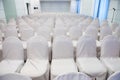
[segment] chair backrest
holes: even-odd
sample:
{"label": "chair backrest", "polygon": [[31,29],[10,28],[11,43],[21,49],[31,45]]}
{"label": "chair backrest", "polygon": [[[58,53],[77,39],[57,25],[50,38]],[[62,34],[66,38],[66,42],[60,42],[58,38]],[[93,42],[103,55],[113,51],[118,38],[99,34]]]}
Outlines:
{"label": "chair backrest", "polygon": [[5,38],[13,36],[16,37],[18,37],[17,29],[11,26],[7,26],[9,27],[6,27],[5,32],[4,31]]}
{"label": "chair backrest", "polygon": [[95,39],[94,39],[90,36],[84,35],[86,36],[82,36],[78,41],[76,52],[76,57],[96,57],[96,43]]}
{"label": "chair backrest", "polygon": [[114,73],[106,80],[120,80],[120,71]]}
{"label": "chair backrest", "polygon": [[2,55],[3,59],[16,60],[24,60],[24,52],[22,43],[18,38],[14,37],[8,37],[8,39],[7,37],[3,43],[3,47],[2,45],[3,49],[3,57]]}
{"label": "chair backrest", "polygon": [[27,55],[28,59],[48,59],[49,51],[48,44],[46,39],[40,36],[36,36],[31,38],[27,41]]}
{"label": "chair backrest", "polygon": [[97,28],[90,26],[86,29],[85,34],[90,36],[94,38],[96,41],[98,38],[98,32]]}
{"label": "chair backrest", "polygon": [[120,46],[119,45],[119,40],[114,36],[110,35],[106,37],[105,37],[102,42],[101,45],[101,57],[119,57]]}
{"label": "chair backrest", "polygon": [[76,40],[78,40],[82,35],[82,31],[79,27],[73,26],[75,27],[71,27],[69,31],[69,35],[71,39]]}
{"label": "chair backrest", "polygon": [[114,35],[120,39],[120,26],[115,29],[115,34]]}
{"label": "chair backrest", "polygon": [[55,28],[54,29],[53,36],[54,38],[60,36],[65,36],[67,32],[66,28],[64,27],[57,27]]}
{"label": "chair backrest", "polygon": [[8,74],[0,76],[0,80],[33,80],[29,77],[18,74]]}
{"label": "chair backrest", "polygon": [[30,27],[21,27],[19,31],[20,31],[21,36],[21,40],[25,41],[34,36],[34,30]]}
{"label": "chair backrest", "polygon": [[92,80],[92,78],[91,78],[87,75],[81,72],[79,73],[74,73],[62,74],[56,77],[54,80]]}
{"label": "chair backrest", "polygon": [[105,39],[103,38],[109,35],[112,35],[112,31],[109,26],[104,26],[106,27],[101,27],[100,36],[100,40],[101,40]]}
{"label": "chair backrest", "polygon": [[68,37],[64,36],[58,36],[60,37],[56,37],[53,41],[53,49],[52,47],[53,55],[53,59],[57,59],[66,58],[73,58],[73,50],[74,52],[73,48],[74,50],[72,42]]}
{"label": "chair backrest", "polygon": [[111,26],[112,31],[116,31],[114,30],[120,25],[117,23],[112,23]]}

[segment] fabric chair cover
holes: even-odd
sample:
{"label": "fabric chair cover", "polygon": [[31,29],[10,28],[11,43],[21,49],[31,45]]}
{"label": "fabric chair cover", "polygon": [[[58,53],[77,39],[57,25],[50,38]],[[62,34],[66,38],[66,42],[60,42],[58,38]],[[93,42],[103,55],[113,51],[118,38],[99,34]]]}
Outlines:
{"label": "fabric chair cover", "polygon": [[78,40],[82,35],[82,30],[80,28],[76,27],[71,27],[69,31],[69,35],[72,40]]}
{"label": "fabric chair cover", "polygon": [[27,60],[25,64],[21,70],[20,72],[22,75],[26,75],[29,76],[34,80],[48,80],[49,74],[49,63],[48,59],[49,53],[48,43],[47,43],[46,39],[42,38],[44,37],[34,36],[36,37],[32,37],[29,41],[28,39],[27,46],[28,46],[27,49],[28,53],[27,51]]}
{"label": "fabric chair cover", "polygon": [[33,80],[29,77],[18,74],[8,74],[0,76],[0,80]]}
{"label": "fabric chair cover", "polygon": [[96,42],[92,37],[88,36],[84,36],[80,38],[78,42],[77,49],[77,53],[76,54],[77,60],[76,60],[78,67],[80,71],[84,72],[92,77],[92,79],[101,80],[105,80],[106,76],[106,69],[105,68],[97,58],[96,55]]}
{"label": "fabric chair cover", "polygon": [[112,31],[115,31],[118,26],[119,28],[119,24],[117,23],[112,23],[111,26]]}
{"label": "fabric chair cover", "polygon": [[109,26],[105,26],[107,27],[102,27],[100,33],[100,40],[101,40],[105,39],[103,38],[109,35],[112,35],[112,31]]}
{"label": "fabric chair cover", "polygon": [[101,48],[101,60],[103,64],[107,67],[108,71],[108,75],[110,75],[115,72],[118,71],[120,71],[120,64],[119,66],[120,62],[119,53],[120,49],[119,42],[117,38],[113,36],[108,36],[102,41]]}
{"label": "fabric chair cover", "polygon": [[50,35],[51,31],[49,28],[45,27],[40,27],[37,31],[37,35],[40,36],[44,37],[46,40],[51,41],[51,33]]}
{"label": "fabric chair cover", "polygon": [[2,42],[2,33],[0,29],[0,42]]}
{"label": "fabric chair cover", "polygon": [[98,32],[97,28],[90,26],[86,29],[85,34],[90,36],[94,38],[96,41],[98,38]]}
{"label": "fabric chair cover", "polygon": [[120,71],[119,71],[117,72],[116,72],[110,76],[107,80],[119,80],[120,78]]}
{"label": "fabric chair cover", "polygon": [[21,34],[20,38],[21,36],[21,40],[25,41],[32,37],[33,35],[34,37],[34,30],[30,27],[21,27],[19,31],[20,31],[20,36]]}
{"label": "fabric chair cover", "polygon": [[82,73],[74,73],[62,74],[56,77],[54,80],[92,80],[89,76],[81,72]]}
{"label": "fabric chair cover", "polygon": [[101,57],[119,57],[119,50],[120,52],[119,47],[119,40],[114,36],[110,35],[110,36],[105,37],[102,42],[101,45]]}
{"label": "fabric chair cover", "polygon": [[13,73],[18,72],[20,68],[24,62],[24,56],[23,47],[21,42],[18,38],[14,37],[8,37],[8,39],[7,37],[3,43],[3,56],[2,57],[3,59],[0,63],[0,75],[3,75],[9,73]]}
{"label": "fabric chair cover", "polygon": [[120,39],[120,26],[116,28],[114,34],[112,35],[114,35],[118,38]]}
{"label": "fabric chair cover", "polygon": [[73,54],[74,56],[73,52],[73,48],[72,41],[68,38],[64,36],[59,36],[61,37],[56,37],[53,42],[53,52],[52,57],[53,59],[51,65],[51,80],[53,79],[58,75],[63,73],[76,72],[77,72],[77,68],[74,61],[73,56],[74,58]]}
{"label": "fabric chair cover", "polygon": [[55,28],[53,34],[54,39],[55,37],[64,36],[66,35],[67,31],[65,27],[57,27],[59,28]]}
{"label": "fabric chair cover", "polygon": [[17,29],[13,27],[7,26],[9,27],[6,27],[4,34],[5,38],[13,36],[16,37],[18,37]]}

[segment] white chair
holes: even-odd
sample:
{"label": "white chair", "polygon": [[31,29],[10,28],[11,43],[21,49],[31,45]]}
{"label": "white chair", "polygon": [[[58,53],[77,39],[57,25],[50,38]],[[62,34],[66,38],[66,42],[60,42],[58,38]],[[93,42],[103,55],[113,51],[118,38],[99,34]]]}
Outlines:
{"label": "white chair", "polygon": [[22,27],[20,28],[19,29],[20,35],[20,39],[24,41],[25,41],[34,36],[34,30],[30,27]]}
{"label": "white chair", "polygon": [[109,35],[112,35],[112,31],[109,26],[105,26],[107,27],[101,27],[100,36],[100,40],[101,40],[105,39],[103,38]]}
{"label": "white chair", "polygon": [[76,55],[76,59],[77,57],[76,62],[80,71],[85,73],[89,75],[90,75],[93,80],[105,80],[106,76],[106,69],[101,63],[99,60],[98,58],[97,60],[96,53],[97,55],[96,50],[96,42],[92,37],[88,36],[83,36],[79,39],[78,43],[77,48],[76,52],[77,50]]}
{"label": "white chair", "polygon": [[8,26],[8,28],[7,26],[4,33],[4,37],[7,38],[13,36],[14,37],[18,37],[17,29],[13,27]]}
{"label": "white chair", "polygon": [[81,28],[74,26],[75,27],[71,27],[69,31],[69,37],[73,40],[77,40],[82,36],[82,32]]}
{"label": "white chair", "polygon": [[51,31],[49,28],[45,27],[41,27],[36,31],[38,32],[36,32],[38,36],[43,36],[47,41],[51,41],[51,33],[50,35]]}
{"label": "white chair", "polygon": [[64,36],[59,36],[61,37],[56,37],[53,42],[53,49],[52,47],[53,52],[52,56],[51,71],[51,80],[52,80],[57,76],[60,74],[65,73],[73,72],[77,72],[77,68],[75,62],[74,61],[74,57],[73,48],[74,50],[72,43],[72,42],[69,38]]}
{"label": "white chair", "polygon": [[119,51],[120,51],[119,40],[115,37],[111,35],[112,36],[108,36],[105,38],[104,39],[102,42],[101,47],[101,60],[103,64],[107,67],[109,75],[110,75],[115,72],[120,70],[120,66],[119,63],[120,65]]}
{"label": "white chair", "polygon": [[120,26],[116,28],[114,33],[112,34],[115,36],[120,39]]}
{"label": "white chair", "polygon": [[90,26],[86,29],[85,34],[85,35],[89,35],[90,36],[96,40],[98,40],[98,32],[97,28]]}
{"label": "white chair", "polygon": [[27,42],[27,60],[20,72],[20,74],[24,75],[29,76],[34,80],[48,80],[49,74],[49,59],[48,61],[49,51],[48,44],[46,40],[47,39],[45,39],[42,37],[37,36],[30,38]]}
{"label": "white chair", "polygon": [[20,69],[24,62],[24,54],[23,47],[21,42],[18,38],[14,37],[8,37],[8,39],[7,37],[3,43],[3,47],[2,45],[3,49],[3,55],[2,53],[3,57],[2,55],[3,60],[0,62],[0,75],[2,75],[10,73],[14,73],[19,72]]}
{"label": "white chair", "polygon": [[18,74],[8,74],[0,76],[0,80],[33,80],[29,77]]}
{"label": "white chair", "polygon": [[87,75],[81,72],[80,73],[78,72],[79,73],[74,73],[62,74],[56,77],[54,80],[92,80],[92,78],[91,78]]}
{"label": "white chair", "polygon": [[66,36],[67,35],[67,31],[65,27],[57,27],[55,28],[54,29],[53,34],[53,38],[61,36]]}
{"label": "white chair", "polygon": [[118,26],[119,28],[119,24],[117,23],[112,23],[111,26],[112,31],[114,32],[115,31]]}
{"label": "white chair", "polygon": [[110,76],[107,80],[120,80],[120,71],[116,72]]}

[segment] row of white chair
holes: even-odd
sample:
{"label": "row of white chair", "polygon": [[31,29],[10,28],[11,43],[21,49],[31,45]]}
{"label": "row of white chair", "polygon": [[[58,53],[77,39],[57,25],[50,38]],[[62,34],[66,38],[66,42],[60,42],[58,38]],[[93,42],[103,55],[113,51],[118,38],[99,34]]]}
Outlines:
{"label": "row of white chair", "polygon": [[[105,80],[107,76],[106,77],[107,73],[106,73],[108,70],[109,75],[110,75],[115,72],[120,70],[119,65],[120,60],[119,56],[119,52],[120,48],[119,45],[119,41],[113,36],[109,36],[104,39],[102,45],[101,53],[101,57],[99,61],[96,56],[96,41],[92,38],[89,36],[85,36],[81,37],[78,43],[76,51],[76,58],[74,58],[74,49],[72,45],[72,41],[68,38],[64,36],[60,36],[62,37],[57,37],[53,40],[52,55],[51,69],[50,70],[51,75],[51,80],[53,79],[60,74],[65,73],[74,72],[78,72],[77,68],[78,66],[79,71],[83,72],[89,75],[90,75],[91,78],[99,80]],[[48,57],[49,57],[49,53],[48,44],[46,40],[44,38],[40,37],[32,37],[27,43],[27,59],[25,63],[24,62],[24,57],[22,44],[20,40],[14,37],[8,37],[3,43],[3,59],[0,63],[0,75],[2,75],[8,73],[12,73],[17,72],[21,74],[29,76],[36,80],[41,79],[45,80],[49,78],[49,69],[50,67]],[[76,59],[75,61],[73,60]],[[103,66],[105,65],[106,67]]]}

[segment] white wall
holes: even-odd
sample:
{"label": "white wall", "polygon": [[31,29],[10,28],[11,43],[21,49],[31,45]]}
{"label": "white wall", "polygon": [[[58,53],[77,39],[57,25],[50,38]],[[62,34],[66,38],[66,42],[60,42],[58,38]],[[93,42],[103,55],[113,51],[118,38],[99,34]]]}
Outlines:
{"label": "white wall", "polygon": [[41,11],[44,12],[70,12],[70,0],[42,0],[40,1],[41,5]]}
{"label": "white wall", "polygon": [[114,18],[114,22],[116,22],[120,23],[120,0],[111,0],[110,3],[110,5],[108,15],[108,21],[111,22],[113,14],[113,8],[115,8],[116,9]]}
{"label": "white wall", "polygon": [[3,19],[1,20],[6,20],[4,9],[2,0],[0,0],[0,20]]}
{"label": "white wall", "polygon": [[95,0],[81,0],[81,4],[80,8],[81,6],[80,10],[80,14],[88,15],[89,16],[93,16],[94,8],[94,4]]}

